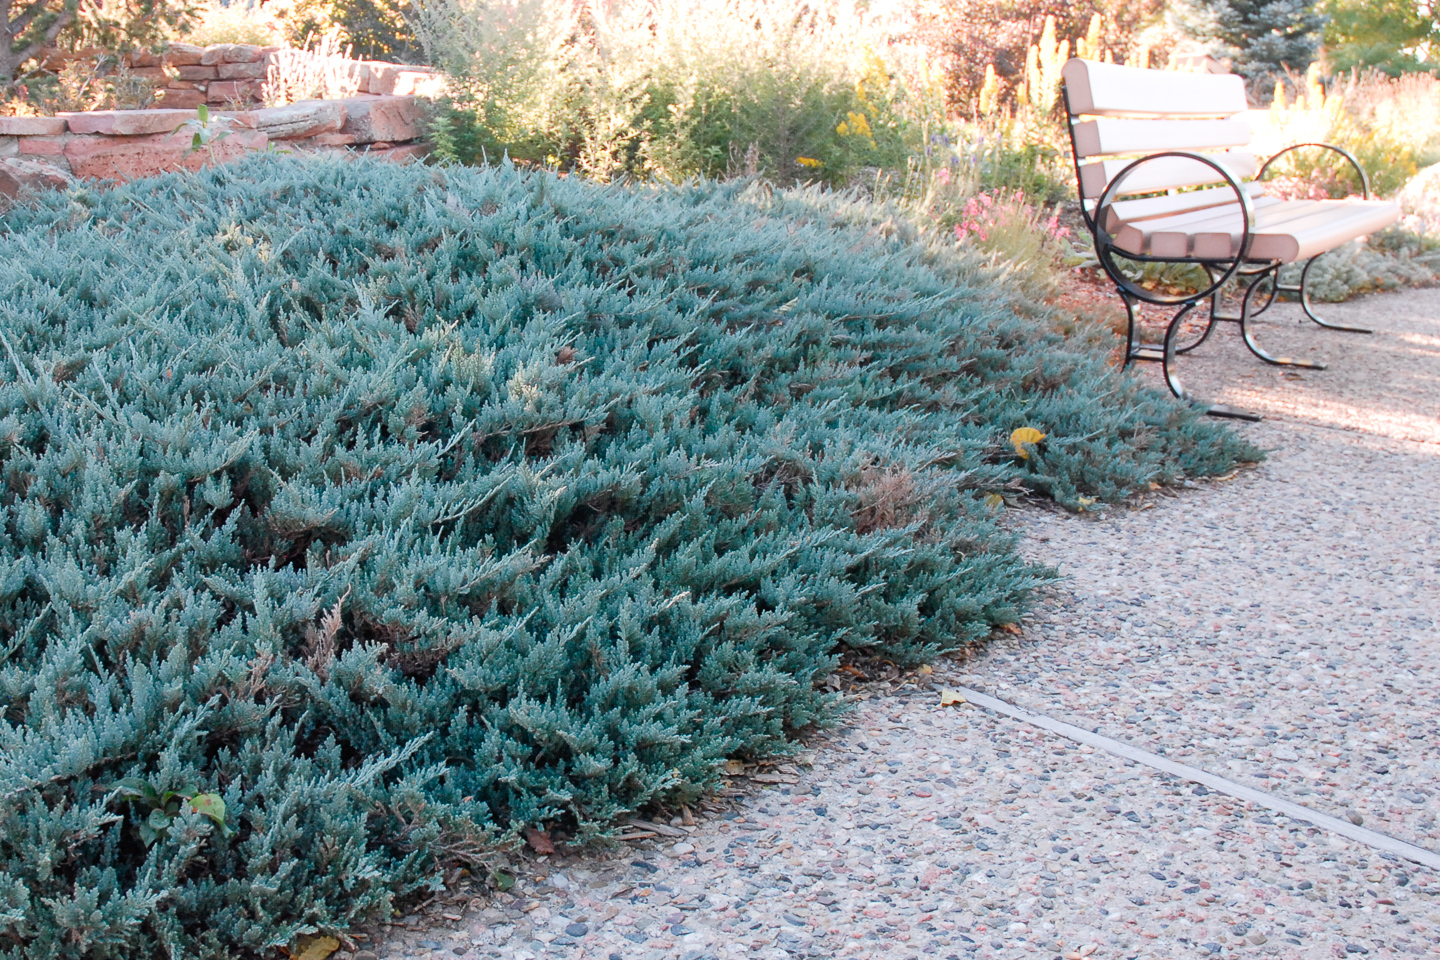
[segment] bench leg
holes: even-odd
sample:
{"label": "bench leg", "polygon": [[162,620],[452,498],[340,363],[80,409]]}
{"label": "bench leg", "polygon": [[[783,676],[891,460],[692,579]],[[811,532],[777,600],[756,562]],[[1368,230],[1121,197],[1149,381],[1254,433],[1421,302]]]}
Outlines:
{"label": "bench leg", "polygon": [[[1127,308],[1127,340],[1124,367],[1136,361],[1161,362],[1165,383],[1174,396],[1200,406],[1208,416],[1258,422],[1263,418],[1259,415],[1222,404],[1208,404],[1190,397],[1176,369],[1176,356],[1183,351],[1179,347],[1189,316],[1199,305],[1198,299],[1183,304],[1167,326],[1163,347],[1136,346],[1137,319],[1136,314],[1137,302],[1121,290],[1120,295]],[[1192,349],[1205,339],[1213,326],[1215,301],[1212,297],[1205,330],[1187,349]]]}
{"label": "bench leg", "polygon": [[1289,293],[1298,293],[1303,311],[1310,320],[1323,328],[1338,331],[1365,334],[1373,334],[1373,330],[1368,328],[1349,326],[1331,323],[1318,316],[1314,311],[1310,295],[1309,282],[1310,270],[1322,254],[1310,259],[1303,268],[1300,285],[1276,284],[1277,290]]}
{"label": "bench leg", "polygon": [[1314,361],[1271,355],[1256,342],[1249,324],[1254,315],[1251,310],[1252,299],[1263,284],[1270,288],[1265,307],[1272,301],[1279,286],[1277,277],[1278,265],[1257,278],[1247,287],[1242,300],[1239,321],[1243,340],[1248,349],[1257,357],[1268,364],[1320,370],[1326,369],[1324,364]]}
{"label": "bench leg", "polygon": [[[1175,354],[1185,354],[1201,346],[1209,337],[1215,326],[1219,292],[1211,295],[1209,309],[1204,317],[1187,318],[1181,330],[1177,331]],[[1197,326],[1203,323],[1203,327]]]}
{"label": "bench leg", "polygon": [[[1207,415],[1219,418],[1235,419],[1256,423],[1262,419],[1260,415],[1223,404],[1211,404],[1196,400],[1188,395],[1175,367],[1178,335],[1187,319],[1187,315],[1198,306],[1198,302],[1194,301],[1183,305],[1173,318],[1167,328],[1161,359],[1165,380],[1173,395],[1180,399],[1189,401],[1202,408]],[[1207,326],[1206,336],[1209,328],[1214,323]]]}
{"label": "bench leg", "polygon": [[[1213,329],[1215,316],[1214,301],[1212,296],[1210,312],[1191,316],[1189,307],[1181,309],[1181,326],[1176,330],[1174,351],[1177,355],[1187,353],[1204,343]],[[1137,360],[1158,362],[1162,360],[1162,348],[1155,346],[1145,346],[1137,339],[1139,302],[1122,291],[1117,291],[1127,310],[1127,334],[1124,367]]]}

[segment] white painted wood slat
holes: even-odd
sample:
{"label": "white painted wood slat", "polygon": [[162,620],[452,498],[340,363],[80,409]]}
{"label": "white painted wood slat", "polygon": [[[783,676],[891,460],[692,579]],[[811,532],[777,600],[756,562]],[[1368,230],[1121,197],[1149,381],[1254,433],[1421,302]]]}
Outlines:
{"label": "white painted wood slat", "polygon": [[[1141,220],[1168,216],[1189,211],[1221,206],[1235,201],[1235,192],[1225,186],[1130,200],[1122,200],[1111,204],[1107,209],[1105,223],[1106,231],[1113,234],[1125,224]],[[1241,185],[1253,199],[1263,196],[1266,190],[1263,183],[1251,182]]]}
{"label": "white painted wood slat", "polygon": [[[1251,257],[1291,262],[1315,256],[1341,244],[1384,228],[1398,221],[1401,211],[1398,204],[1384,201],[1319,201],[1317,208],[1300,217],[1256,230],[1250,250]],[[1194,255],[1201,258],[1216,259],[1233,256],[1240,246],[1239,225],[1229,230],[1210,230],[1195,233],[1192,243]]]}
{"label": "white painted wood slat", "polygon": [[1173,150],[1197,151],[1212,148],[1247,146],[1251,141],[1252,134],[1248,122],[1237,119],[1128,119],[1098,118],[1077,123],[1074,127],[1076,152],[1082,158],[1105,155],[1136,154]]}
{"label": "white painted wood slat", "polygon": [[[1227,245],[1224,253],[1211,252],[1212,259],[1238,254],[1243,222],[1237,204],[1232,209],[1151,230],[1147,239],[1149,246],[1156,256],[1198,256],[1195,241],[1199,235],[1215,236],[1221,234],[1234,237],[1234,250]],[[1253,234],[1285,230],[1289,223],[1310,215],[1320,208],[1320,201],[1281,201],[1270,198],[1270,202],[1255,210],[1251,228]]]}
{"label": "white painted wood slat", "polygon": [[[1120,195],[1128,195],[1222,182],[1223,178],[1210,166],[1197,160],[1180,157],[1165,157],[1145,163],[1135,170],[1125,182]],[[1084,196],[1088,199],[1098,199],[1111,180],[1134,161],[1125,159],[1111,159],[1083,164],[1080,168],[1080,178]],[[1226,151],[1222,153],[1203,154],[1223,165],[1236,180],[1251,179],[1258,168],[1256,157],[1247,151]]]}
{"label": "white painted wood slat", "polygon": [[1249,109],[1243,79],[1235,75],[1197,74],[1150,70],[1073,58],[1061,69],[1072,115],[1111,116],[1229,117]]}
{"label": "white painted wood slat", "polygon": [[[1229,221],[1239,224],[1243,223],[1240,205],[1236,201],[1232,203],[1185,212],[1171,216],[1135,221],[1124,225],[1114,234],[1116,246],[1130,253],[1167,257],[1184,257],[1190,254],[1189,238],[1194,229],[1214,224],[1227,225]],[[1277,198],[1261,197],[1252,201],[1252,211],[1258,222],[1262,219],[1265,209],[1285,203]]]}

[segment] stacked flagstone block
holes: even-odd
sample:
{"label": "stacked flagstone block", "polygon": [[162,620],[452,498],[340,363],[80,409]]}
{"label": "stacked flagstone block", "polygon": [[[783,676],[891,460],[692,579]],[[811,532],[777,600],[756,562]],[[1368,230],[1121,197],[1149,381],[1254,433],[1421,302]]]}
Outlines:
{"label": "stacked flagstone block", "polygon": [[[263,87],[273,55],[281,51],[282,47],[241,44],[219,44],[204,47],[176,42],[160,53],[137,52],[121,56],[119,62],[133,75],[157,81],[162,92],[157,108],[195,108],[204,103],[212,107],[239,108],[261,105]],[[439,92],[442,79],[434,68],[374,61],[352,61],[351,73],[360,94],[433,96]],[[93,60],[105,53],[97,48],[73,52],[53,51],[43,59],[46,69],[59,70],[72,60]]]}
{"label": "stacked flagstone block", "polygon": [[[250,151],[270,148],[294,152],[364,153],[403,163],[423,156],[429,146],[420,142],[419,123],[424,114],[424,98],[440,92],[441,77],[431,68],[355,60],[352,68],[359,92],[345,99],[304,101],[280,107],[260,107],[261,89],[275,48],[236,44],[203,47],[174,43],[162,54],[132,54],[126,62],[131,73],[168,80],[162,102],[156,108],[61,114],[53,117],[0,117],[0,195],[14,196],[22,186],[57,186],[72,178],[127,180],[178,169],[196,169],[207,163],[230,161]],[[210,110],[199,149],[194,145],[202,104]]]}
{"label": "stacked flagstone block", "polygon": [[53,185],[56,177],[127,180],[179,169],[196,169],[208,163],[230,161],[250,151],[272,148],[294,152],[364,153],[403,163],[423,156],[429,147],[419,141],[423,104],[417,97],[367,94],[339,100],[304,101],[281,107],[211,113],[200,148],[194,145],[199,116],[196,109],[121,110],[64,114],[54,117],[0,117],[0,193],[15,194],[6,183],[35,181],[35,185]]}

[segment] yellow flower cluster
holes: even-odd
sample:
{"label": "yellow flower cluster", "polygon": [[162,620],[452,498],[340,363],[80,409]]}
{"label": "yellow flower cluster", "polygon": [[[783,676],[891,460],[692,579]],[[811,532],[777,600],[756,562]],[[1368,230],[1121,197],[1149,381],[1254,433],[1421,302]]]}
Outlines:
{"label": "yellow flower cluster", "polygon": [[856,135],[873,140],[873,134],[867,118],[865,114],[851,111],[847,113],[847,120],[840,123],[836,129],[837,133],[842,136]]}

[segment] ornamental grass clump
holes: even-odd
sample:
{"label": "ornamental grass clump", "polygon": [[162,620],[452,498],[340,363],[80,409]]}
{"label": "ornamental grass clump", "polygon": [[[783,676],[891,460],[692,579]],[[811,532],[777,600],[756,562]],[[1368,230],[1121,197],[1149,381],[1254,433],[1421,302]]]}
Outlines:
{"label": "ornamental grass clump", "polygon": [[[631,190],[509,168],[445,169],[263,156],[203,172],[49,195],[0,215],[0,957],[235,957],[271,953],[305,931],[337,931],[436,881],[438,865],[479,857],[533,825],[583,842],[648,803],[688,801],[714,783],[726,757],[785,753],[798,730],[833,719],[839,704],[821,685],[847,647],[908,665],[978,641],[1017,618],[1044,572],[1025,563],[996,519],[995,497],[1030,491],[1073,504],[1226,469],[1256,453],[1230,433],[1105,364],[1101,350],[1062,339],[979,257],[910,241],[901,226],[842,196],[709,184]],[[1018,454],[1009,437],[1023,426],[1045,435]]]}

